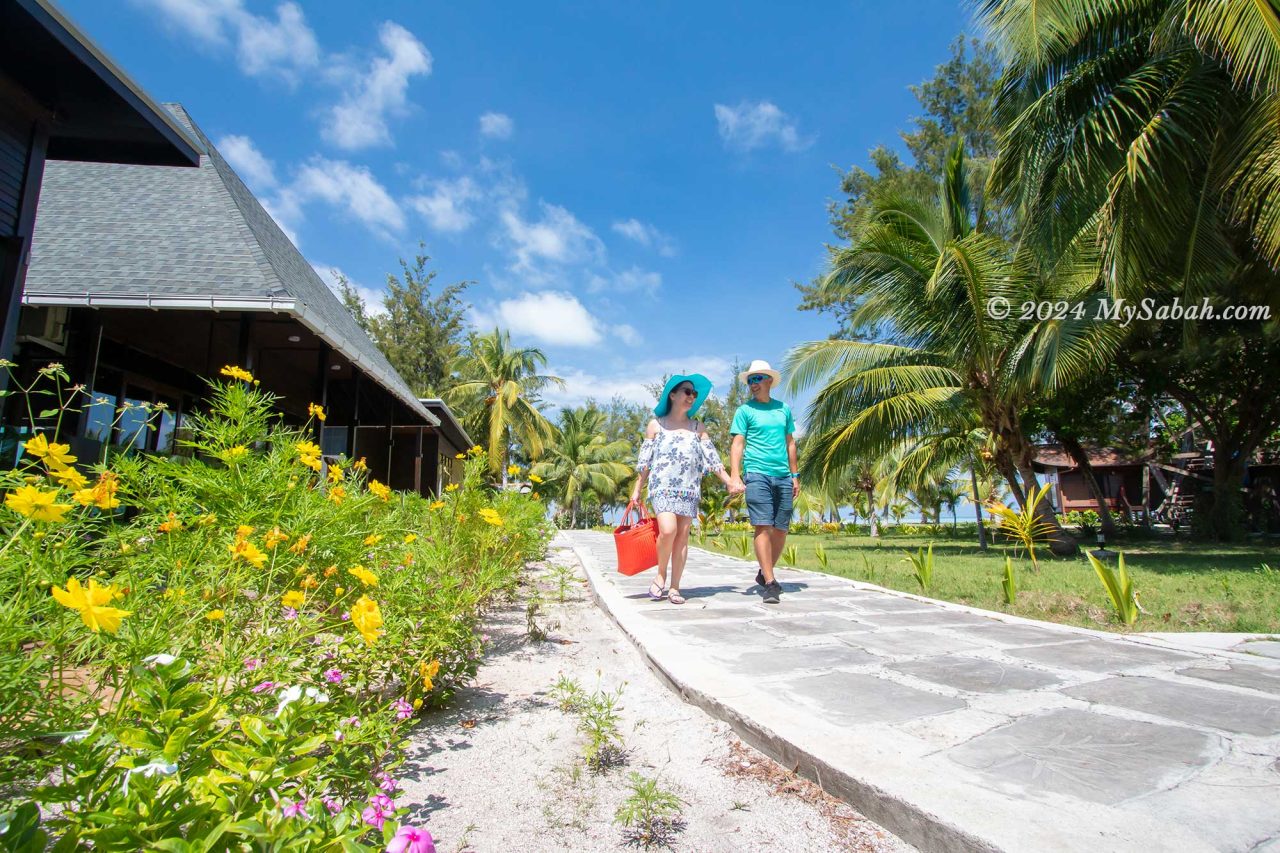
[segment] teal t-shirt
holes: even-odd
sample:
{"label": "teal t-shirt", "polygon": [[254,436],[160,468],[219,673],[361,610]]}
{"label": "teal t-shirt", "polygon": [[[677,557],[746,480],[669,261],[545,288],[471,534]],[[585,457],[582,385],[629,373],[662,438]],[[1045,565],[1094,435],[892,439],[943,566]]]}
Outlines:
{"label": "teal t-shirt", "polygon": [[794,433],[795,427],[792,413],[788,405],[776,399],[763,404],[750,399],[738,408],[734,416],[730,430],[731,435],[743,435],[745,439],[743,471],[761,473],[771,476],[786,476],[790,474],[786,437]]}

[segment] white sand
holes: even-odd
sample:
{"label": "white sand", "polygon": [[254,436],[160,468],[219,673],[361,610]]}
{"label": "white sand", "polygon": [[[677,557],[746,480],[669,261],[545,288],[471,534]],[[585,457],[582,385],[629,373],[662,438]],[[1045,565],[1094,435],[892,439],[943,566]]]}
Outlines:
{"label": "white sand", "polygon": [[[532,642],[526,634],[525,604],[531,588],[523,588],[518,602],[495,610],[487,621],[491,647],[474,684],[459,694],[449,709],[429,715],[413,732],[408,765],[399,772],[406,790],[396,801],[413,809],[408,821],[429,827],[440,851],[601,851],[627,848],[621,827],[613,822],[616,809],[629,792],[627,780],[630,770],[652,777],[682,798],[685,829],[674,838],[673,849],[696,851],[911,851],[911,847],[739,741],[727,725],[683,702],[660,682],[615,625],[586,598],[582,571],[571,551],[555,551],[547,564],[535,566],[531,579],[546,601],[539,623],[550,629],[550,642]],[[631,753],[629,766],[596,776],[584,767],[575,715],[560,710],[548,692],[561,673],[575,680],[587,691],[623,689],[620,731]],[[569,565],[575,573],[568,600],[561,605],[550,565]]]}

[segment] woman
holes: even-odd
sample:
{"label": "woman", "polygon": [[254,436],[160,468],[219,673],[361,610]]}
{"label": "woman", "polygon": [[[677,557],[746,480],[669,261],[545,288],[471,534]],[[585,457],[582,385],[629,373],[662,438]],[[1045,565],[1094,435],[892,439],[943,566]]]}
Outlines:
{"label": "woman", "polygon": [[[658,522],[658,576],[649,589],[649,597],[655,601],[665,597],[674,605],[686,602],[680,591],[680,581],[687,559],[690,527],[699,510],[701,480],[706,473],[715,473],[732,493],[737,492],[702,424],[692,418],[711,391],[712,382],[700,374],[674,376],[666,383],[640,449],[637,467],[639,475],[631,496],[631,503],[639,502],[642,488],[648,483],[650,500]],[[665,587],[669,567],[671,584]]]}

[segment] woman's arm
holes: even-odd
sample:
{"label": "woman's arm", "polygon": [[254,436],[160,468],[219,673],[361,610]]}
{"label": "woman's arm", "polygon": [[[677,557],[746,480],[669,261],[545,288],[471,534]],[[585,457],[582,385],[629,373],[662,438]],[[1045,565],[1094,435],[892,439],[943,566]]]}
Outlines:
{"label": "woman's arm", "polygon": [[696,427],[702,448],[704,463],[704,473],[714,473],[721,481],[731,494],[736,494],[735,482],[731,476],[727,473],[718,453],[710,437],[705,431],[703,424],[699,422]]}
{"label": "woman's arm", "polygon": [[639,451],[636,468],[637,472],[636,482],[630,497],[630,503],[639,503],[643,488],[647,484],[655,444],[655,440],[659,430],[656,420],[651,420],[647,427],[644,440]]}

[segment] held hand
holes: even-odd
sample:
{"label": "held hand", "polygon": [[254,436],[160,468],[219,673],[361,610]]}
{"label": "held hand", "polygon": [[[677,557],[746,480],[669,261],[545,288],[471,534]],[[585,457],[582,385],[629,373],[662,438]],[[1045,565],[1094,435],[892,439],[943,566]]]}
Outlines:
{"label": "held hand", "polygon": [[801,489],[800,481],[795,479],[792,480],[793,496],[793,500],[800,495]]}
{"label": "held hand", "polygon": [[732,478],[728,488],[730,495],[737,495],[744,494],[746,490],[746,487],[741,478]]}

